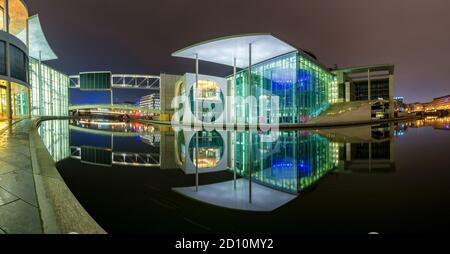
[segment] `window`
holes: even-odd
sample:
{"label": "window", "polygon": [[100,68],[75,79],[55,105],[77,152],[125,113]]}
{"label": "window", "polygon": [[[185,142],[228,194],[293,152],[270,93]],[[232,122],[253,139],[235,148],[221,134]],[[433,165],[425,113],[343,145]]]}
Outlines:
{"label": "window", "polygon": [[10,57],[11,77],[12,77],[25,82],[28,83],[28,58],[24,52],[15,46],[14,45],[10,45]]}
{"label": "window", "polygon": [[6,75],[6,43],[4,41],[0,41],[0,75]]}

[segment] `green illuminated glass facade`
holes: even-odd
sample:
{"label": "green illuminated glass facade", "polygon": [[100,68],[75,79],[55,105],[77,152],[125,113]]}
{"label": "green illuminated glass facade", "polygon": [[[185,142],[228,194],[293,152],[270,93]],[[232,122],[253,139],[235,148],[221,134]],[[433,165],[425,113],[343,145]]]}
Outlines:
{"label": "green illuminated glass facade", "polygon": [[[338,88],[335,76],[330,73],[327,69],[321,66],[303,53],[299,52],[292,52],[252,66],[252,89],[250,92],[248,73],[248,69],[243,70],[237,74],[234,95],[246,98],[251,94],[259,100],[261,97],[268,98],[272,96],[278,96],[279,100],[279,123],[301,123],[306,122],[311,118],[317,116],[322,112],[327,109],[330,104],[337,102],[338,96]],[[246,123],[268,123],[274,120],[268,119],[264,119],[263,116],[273,116],[271,101],[268,103],[257,103],[257,115],[250,118],[249,109],[249,105],[245,103],[240,103],[236,106],[234,114],[237,118],[243,118]],[[227,78],[230,84],[233,80],[233,75]]]}
{"label": "green illuminated glass facade", "polygon": [[107,149],[95,147],[86,146],[82,146],[81,149],[81,161],[86,163],[90,163],[92,164],[109,166],[112,165],[112,151],[111,149]]}
{"label": "green illuminated glass facade", "polygon": [[33,116],[68,116],[69,78],[68,76],[57,71],[46,65],[41,63],[37,60],[30,57],[30,81],[32,89],[32,97],[31,104]]}
{"label": "green illuminated glass facade", "polygon": [[13,119],[18,119],[25,118],[29,116],[29,90],[30,89],[25,86],[12,82],[11,83],[11,110],[13,115]]}
{"label": "green illuminated glass facade", "polygon": [[250,159],[250,149],[252,149],[252,180],[268,187],[291,193],[298,193],[312,186],[320,179],[329,172],[335,169],[338,163],[339,155],[339,147],[337,143],[330,142],[329,140],[317,134],[312,134],[302,131],[291,131],[287,132],[280,132],[278,142],[264,142],[263,135],[257,132],[252,132],[252,145],[250,146],[250,141],[249,132],[233,132],[231,140],[235,140],[234,150],[231,154],[231,163],[230,168],[235,168],[239,175],[245,177],[249,177]]}
{"label": "green illuminated glass facade", "polygon": [[112,76],[111,72],[93,72],[91,73],[80,73],[80,89],[83,90],[107,90],[111,89],[111,80]]}

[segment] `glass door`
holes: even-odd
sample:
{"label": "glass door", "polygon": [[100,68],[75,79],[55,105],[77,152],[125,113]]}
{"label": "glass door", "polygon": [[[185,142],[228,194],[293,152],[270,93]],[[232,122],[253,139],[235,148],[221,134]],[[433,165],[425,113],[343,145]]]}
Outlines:
{"label": "glass door", "polygon": [[7,117],[7,88],[2,86],[0,86],[0,119],[6,119]]}

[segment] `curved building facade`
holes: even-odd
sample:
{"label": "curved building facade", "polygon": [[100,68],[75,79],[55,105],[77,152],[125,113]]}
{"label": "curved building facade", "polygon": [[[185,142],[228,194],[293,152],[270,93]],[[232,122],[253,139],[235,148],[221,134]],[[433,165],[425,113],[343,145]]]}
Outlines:
{"label": "curved building facade", "polygon": [[27,27],[28,12],[27,8],[23,2],[19,0],[12,0],[0,2],[0,29],[1,27],[0,36],[0,119],[13,118],[20,118],[30,116],[30,91],[31,87],[29,81],[29,73],[28,69],[29,63],[29,51],[26,43],[19,38],[19,34],[26,33]]}
{"label": "curved building facade", "polygon": [[228,94],[227,91],[227,80],[224,78],[206,75],[198,75],[198,90],[196,90],[196,75],[191,73],[186,73],[175,83],[175,101],[177,108],[178,114],[177,116],[179,121],[184,121],[188,120],[193,121],[197,119],[203,122],[222,122],[226,120],[225,107],[225,101]]}
{"label": "curved building facade", "polygon": [[32,115],[39,116],[52,116],[54,115],[63,116],[68,114],[68,94],[69,80],[68,76],[53,69],[41,62],[45,61],[57,59],[57,57],[47,42],[37,15],[29,16],[27,7],[22,0],[5,0],[0,3],[0,113],[0,119],[19,119],[29,117]]}

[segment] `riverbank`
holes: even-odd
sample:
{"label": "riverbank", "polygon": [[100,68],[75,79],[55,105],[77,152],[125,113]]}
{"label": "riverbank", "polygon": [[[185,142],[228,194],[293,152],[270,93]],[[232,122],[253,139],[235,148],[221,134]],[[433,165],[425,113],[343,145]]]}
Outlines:
{"label": "riverbank", "polygon": [[[394,122],[398,122],[415,120],[421,118],[421,116],[417,116],[412,116],[400,117],[389,119],[375,119],[360,121],[347,121],[343,122],[323,123],[310,123],[288,124],[280,124],[276,127],[279,129],[314,129],[331,128],[351,126],[366,125],[378,124]],[[164,126],[183,127],[192,127],[192,124],[174,123],[170,121],[144,120],[139,120],[138,122],[146,124],[151,124]],[[227,124],[227,129],[230,128],[235,130],[242,129],[269,129],[275,125],[266,124],[252,125],[235,124]],[[222,124],[203,123],[202,125],[204,128],[219,129],[217,128],[223,129],[224,125]]]}
{"label": "riverbank", "polygon": [[81,205],[69,189],[55,167],[55,163],[41,139],[38,132],[38,126],[41,120],[50,120],[59,118],[40,118],[38,119],[25,119],[15,123],[9,124],[0,131],[0,233],[19,234],[65,234],[70,233],[91,234],[106,233],[92,218]]}

